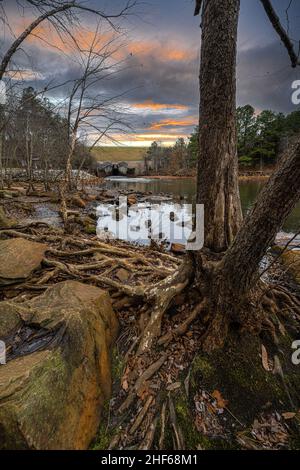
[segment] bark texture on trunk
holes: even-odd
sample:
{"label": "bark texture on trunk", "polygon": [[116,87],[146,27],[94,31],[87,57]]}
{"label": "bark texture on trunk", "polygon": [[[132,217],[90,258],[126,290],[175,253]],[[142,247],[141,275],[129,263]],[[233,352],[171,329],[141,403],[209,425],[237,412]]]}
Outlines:
{"label": "bark texture on trunk", "polygon": [[202,24],[202,40],[200,82],[200,100],[199,149],[197,195],[197,202],[205,205],[205,246],[216,252],[226,251],[233,241],[241,224],[242,216],[238,184],[237,138],[236,131],[236,54],[237,34],[240,0],[205,0],[203,5]]}
{"label": "bark texture on trunk", "polygon": [[253,282],[256,278],[258,266],[265,253],[281,228],[286,218],[300,198],[300,136],[297,141],[289,147],[280,160],[277,168],[260,194],[255,205],[247,216],[233,244],[226,254],[223,260],[222,274],[226,282],[235,293],[241,296],[251,289]]}

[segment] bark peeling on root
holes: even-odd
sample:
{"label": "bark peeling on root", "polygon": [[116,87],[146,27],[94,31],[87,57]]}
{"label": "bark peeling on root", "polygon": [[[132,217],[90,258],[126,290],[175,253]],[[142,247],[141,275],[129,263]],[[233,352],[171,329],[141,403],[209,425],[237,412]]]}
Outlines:
{"label": "bark peeling on root", "polygon": [[183,291],[187,287],[191,280],[193,273],[193,264],[191,258],[187,257],[182,263],[178,270],[164,280],[153,288],[146,292],[146,299],[150,299],[154,301],[154,307],[152,311],[150,319],[143,333],[138,349],[137,354],[140,355],[150,350],[154,342],[161,334],[161,324],[163,316],[169,307],[174,297]]}

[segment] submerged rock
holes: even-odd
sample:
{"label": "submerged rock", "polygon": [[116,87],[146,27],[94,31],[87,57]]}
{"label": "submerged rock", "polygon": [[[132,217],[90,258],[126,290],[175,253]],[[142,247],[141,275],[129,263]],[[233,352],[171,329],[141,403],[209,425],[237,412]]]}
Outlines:
{"label": "submerged rock", "polygon": [[[109,294],[101,289],[74,281],[66,281],[54,285],[43,294],[21,305],[13,302],[0,302],[0,339],[4,340],[12,352],[6,365],[0,366],[0,449],[86,449],[95,435],[100,424],[101,412],[105,399],[109,398],[111,390],[111,376],[109,354],[109,346],[116,336],[118,327],[116,318],[111,305]],[[21,335],[24,329],[31,330],[31,335]]]}
{"label": "submerged rock", "polygon": [[47,245],[35,242],[20,238],[14,238],[0,241],[0,285],[6,285],[18,282],[30,276],[33,271],[39,268],[43,259],[47,246]]}

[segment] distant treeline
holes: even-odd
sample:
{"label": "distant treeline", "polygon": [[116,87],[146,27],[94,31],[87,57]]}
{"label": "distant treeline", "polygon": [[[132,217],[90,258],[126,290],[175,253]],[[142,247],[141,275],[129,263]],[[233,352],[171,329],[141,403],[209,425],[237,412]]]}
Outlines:
{"label": "distant treeline", "polygon": [[[284,149],[288,143],[296,134],[300,132],[300,111],[296,111],[286,115],[268,110],[264,110],[260,113],[256,113],[254,108],[249,105],[237,108],[238,153],[239,162],[241,167],[261,167],[275,164],[277,158]],[[178,139],[173,147],[162,147],[157,142],[153,142],[145,155],[145,165],[149,172],[159,173],[188,174],[194,171],[197,164],[198,148],[198,128],[197,126],[187,141],[182,138]]]}
{"label": "distant treeline", "polygon": [[[64,168],[68,145],[68,125],[67,121],[51,102],[37,93],[32,87],[23,89],[22,93],[10,93],[6,104],[0,107],[1,141],[1,162],[3,168],[19,167],[26,168],[29,174],[34,169],[38,169],[46,171],[50,168]],[[84,144],[84,138],[77,142],[75,151],[74,166],[79,166],[84,159],[87,167],[89,156]]]}
{"label": "distant treeline", "polygon": [[281,152],[285,148],[288,142],[296,134],[300,132],[300,111],[296,111],[286,115],[268,110],[264,110],[257,114],[252,106],[246,105],[237,109],[238,139],[238,152],[239,160],[242,165],[273,165]]}
{"label": "distant treeline", "polygon": [[[49,169],[64,169],[69,146],[69,126],[66,118],[62,116],[61,110],[57,110],[54,104],[36,92],[31,86],[18,93],[10,91],[6,104],[0,106],[0,156],[1,178],[8,179],[10,172],[6,173],[6,168],[25,168],[30,181],[32,177],[33,170],[40,170],[44,172],[44,178],[47,183]],[[81,138],[76,143],[73,164],[74,168],[88,168],[91,164],[91,157],[85,144],[85,139]]]}

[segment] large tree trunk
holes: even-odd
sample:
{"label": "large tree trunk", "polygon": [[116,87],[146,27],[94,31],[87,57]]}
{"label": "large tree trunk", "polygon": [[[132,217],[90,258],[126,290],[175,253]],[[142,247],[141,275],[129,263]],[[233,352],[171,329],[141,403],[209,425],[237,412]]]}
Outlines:
{"label": "large tree trunk", "polygon": [[240,324],[243,328],[258,329],[266,321],[260,298],[254,288],[260,262],[283,223],[300,196],[300,141],[288,150],[279,163],[278,169],[267,184],[253,209],[242,225],[242,217],[238,183],[237,135],[236,122],[236,66],[237,32],[240,0],[204,0],[202,4],[202,37],[200,83],[200,110],[197,202],[204,204],[205,218],[205,249],[195,255],[196,276],[201,296],[207,299],[210,318],[207,334],[203,341],[203,347],[208,351],[222,345],[231,322]]}
{"label": "large tree trunk", "polygon": [[284,221],[300,198],[300,136],[297,141],[289,147],[281,158],[277,169],[273,174],[259,196],[257,201],[253,208],[247,216],[233,244],[224,257],[222,270],[224,277],[235,293],[241,297],[252,288],[254,279],[257,279],[257,271],[259,263],[279,231],[282,227]]}
{"label": "large tree trunk", "polygon": [[225,251],[233,241],[242,221],[242,216],[238,184],[237,140],[236,129],[236,58],[237,32],[240,0],[205,0],[203,5],[202,26],[202,41],[200,83],[200,146],[198,168],[197,202],[204,204],[205,212],[205,246],[217,252]]}

